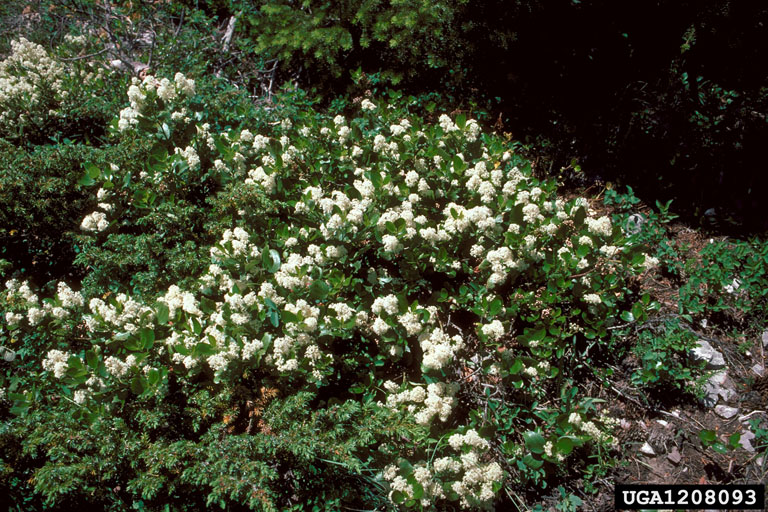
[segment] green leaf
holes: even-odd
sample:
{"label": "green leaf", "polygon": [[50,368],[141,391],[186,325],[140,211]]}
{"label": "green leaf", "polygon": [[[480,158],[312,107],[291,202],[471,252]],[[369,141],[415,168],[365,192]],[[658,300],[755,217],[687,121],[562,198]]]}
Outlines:
{"label": "green leaf", "polygon": [[532,468],[533,469],[538,469],[542,467],[543,465],[543,461],[535,458],[529,454],[525,455],[522,460],[524,464]]}
{"label": "green leaf", "polygon": [[160,383],[161,377],[160,372],[156,369],[154,368],[149,371],[147,376],[148,378],[148,382],[151,387],[156,387]]}
{"label": "green leaf", "polygon": [[281,261],[279,253],[275,250],[266,248],[262,252],[262,265],[268,272],[273,273],[277,272],[281,265]]}
{"label": "green leaf", "polygon": [[89,162],[84,163],[84,167],[86,171],[86,175],[93,179],[98,179],[101,175],[101,170],[92,163]]}
{"label": "green leaf", "polygon": [[325,282],[321,280],[315,280],[312,284],[309,289],[310,296],[315,299],[319,300],[323,300],[327,297],[330,290],[330,286]]}
{"label": "green leaf", "polygon": [[268,317],[270,322],[274,327],[278,327],[279,325],[279,313],[275,310],[270,310],[268,314]]}
{"label": "green leaf", "polygon": [[401,491],[395,490],[392,493],[391,497],[392,501],[396,504],[400,504],[404,502],[405,500],[405,496]]}
{"label": "green leaf", "polygon": [[92,186],[95,182],[96,181],[87,174],[83,175],[78,181],[78,184],[84,186]]}
{"label": "green leaf", "polygon": [[86,353],[86,359],[88,366],[92,368],[93,369],[97,369],[99,365],[99,361],[98,357],[94,351],[89,349]]}
{"label": "green leaf", "polygon": [[169,320],[169,310],[168,306],[165,302],[159,301],[155,303],[155,310],[158,323],[162,325],[167,324]]}
{"label": "green leaf", "polygon": [[633,322],[635,318],[632,312],[628,311],[623,311],[620,315],[621,319],[626,322]]}
{"label": "green leaf", "polygon": [[493,317],[497,315],[501,310],[503,306],[503,304],[500,298],[497,298],[492,301],[490,305],[489,304],[488,315],[489,317]]}
{"label": "green leaf", "polygon": [[559,438],[556,444],[557,451],[563,455],[567,455],[571,453],[577,444],[574,437],[570,436],[563,436]]}
{"label": "green leaf", "polygon": [[543,448],[546,442],[545,438],[537,432],[529,431],[523,434],[525,445],[530,451],[534,453],[539,454],[543,453]]}
{"label": "green leaf", "polygon": [[719,442],[715,442],[711,447],[712,449],[718,453],[723,454],[727,453],[727,449],[726,446]]}
{"label": "green leaf", "polygon": [[140,343],[144,350],[149,350],[154,343],[155,339],[155,334],[153,329],[147,328],[143,328],[140,332]]}
{"label": "green leaf", "polygon": [[142,394],[145,390],[145,384],[140,375],[135,375],[130,384],[130,388],[133,393],[138,395]]}
{"label": "green leaf", "polygon": [[467,167],[467,164],[458,156],[454,156],[453,161],[453,165],[455,172],[460,176]]}
{"label": "green leaf", "polygon": [[706,429],[699,431],[699,437],[703,444],[708,445],[714,442],[717,438],[715,431]]}
{"label": "green leaf", "polygon": [[216,306],[214,301],[207,297],[202,297],[200,301],[200,309],[202,312],[211,315],[215,310]]}

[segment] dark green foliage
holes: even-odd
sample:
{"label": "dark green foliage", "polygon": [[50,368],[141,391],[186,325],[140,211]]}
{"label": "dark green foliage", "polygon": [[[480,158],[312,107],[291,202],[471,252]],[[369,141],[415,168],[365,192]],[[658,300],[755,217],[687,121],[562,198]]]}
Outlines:
{"label": "dark green foliage", "polygon": [[490,106],[514,135],[549,139],[553,169],[559,169],[577,153],[592,179],[612,179],[633,185],[643,197],[677,198],[676,206],[690,218],[716,206],[720,216],[749,229],[766,228],[759,207],[768,185],[759,167],[761,144],[768,134],[765,112],[768,99],[765,45],[761,45],[768,23],[768,10],[758,3],[702,2],[635,2],[619,5],[609,1],[548,3],[539,1],[487,2],[388,3],[371,0],[362,3],[330,2],[263,2],[258,9],[233,2],[230,13],[242,12],[243,31],[257,41],[259,49],[281,59],[284,69],[301,70],[305,84],[342,92],[349,83],[348,71],[359,67],[373,79],[359,84],[367,88],[380,79],[416,90],[427,90],[437,83],[462,98],[475,98]]}
{"label": "dark green foliage", "polygon": [[[304,393],[273,402],[256,418],[261,432],[232,434],[230,412],[233,395],[227,392],[215,396],[202,392],[191,403],[143,403],[112,411],[113,416],[95,421],[86,429],[50,403],[23,419],[12,419],[0,425],[0,470],[3,477],[0,484],[7,501],[18,510],[66,510],[73,505],[116,511],[137,507],[141,510],[201,511],[213,506],[234,510],[278,511],[292,510],[337,510],[341,506],[364,507],[388,505],[381,499],[381,487],[364,465],[373,454],[368,447],[379,441],[410,434],[414,427],[393,416],[354,402],[345,402],[325,408],[308,408],[313,396]],[[201,431],[185,430],[189,420],[211,412],[215,414]],[[28,498],[34,488],[43,501]]]}
{"label": "dark green foliage", "polygon": [[78,250],[73,235],[79,231],[80,220],[94,205],[88,191],[82,189],[78,183],[83,174],[82,163],[88,160],[104,166],[130,159],[133,149],[129,143],[106,149],[99,149],[83,144],[61,144],[54,146],[38,146],[29,150],[20,148],[0,139],[0,219],[1,257],[11,262],[16,269],[26,271],[40,286],[53,278],[72,277],[79,274],[72,264]]}
{"label": "dark green foliage", "polygon": [[680,312],[689,315],[691,319],[717,321],[727,327],[733,327],[744,330],[756,335],[768,319],[765,312],[768,305],[768,248],[765,243],[759,240],[743,241],[741,239],[710,244],[701,251],[701,259],[689,261],[686,266],[688,281],[680,290]]}

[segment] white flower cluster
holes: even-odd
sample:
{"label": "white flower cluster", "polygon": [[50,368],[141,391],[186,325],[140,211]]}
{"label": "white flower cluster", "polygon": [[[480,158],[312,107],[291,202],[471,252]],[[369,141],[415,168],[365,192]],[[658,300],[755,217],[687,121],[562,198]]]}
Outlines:
{"label": "white flower cluster", "polygon": [[601,297],[597,294],[593,293],[588,293],[590,294],[585,294],[583,297],[584,302],[594,305],[600,304],[603,302],[602,301]]}
{"label": "white flower cluster", "polygon": [[450,336],[439,328],[435,328],[430,333],[426,333],[420,336],[419,340],[423,353],[422,366],[427,370],[438,370],[444,367],[453,361],[457,353],[463,348],[464,344],[462,337],[459,335]]}
{"label": "white flower cluster", "polygon": [[68,369],[68,362],[70,354],[59,350],[53,349],[48,352],[46,357],[42,363],[43,369],[49,371],[53,372],[56,378],[60,378],[64,376]]}
{"label": "white flower cluster", "polygon": [[165,102],[170,102],[181,96],[188,97],[195,94],[195,81],[187,78],[181,73],[176,73],[173,82],[165,78],[159,80],[152,75],[148,75],[142,80],[134,77],[128,91],[129,106],[120,111],[118,123],[118,130],[123,131],[138,125],[139,116],[145,112],[150,102],[154,104],[156,97]]}
{"label": "white flower cluster", "polygon": [[125,293],[120,293],[109,303],[105,303],[103,299],[93,298],[89,300],[89,307],[92,314],[85,316],[86,325],[90,331],[119,329],[130,334],[136,334],[142,327],[152,327],[155,318],[153,309],[129,297]]}
{"label": "white flower cluster", "polygon": [[109,221],[108,221],[105,213],[100,211],[96,211],[87,215],[83,220],[80,227],[85,231],[98,232],[104,231],[109,225]]}
{"label": "white flower cluster", "polygon": [[392,382],[387,382],[384,386],[389,393],[386,400],[386,406],[391,409],[396,410],[402,405],[406,405],[407,411],[414,414],[417,422],[422,425],[430,425],[436,416],[443,422],[447,421],[456,403],[455,395],[459,388],[458,383],[431,383],[426,387],[418,386],[398,392],[398,386]]}
{"label": "white flower cluster", "polygon": [[498,320],[494,320],[489,324],[483,325],[481,328],[481,332],[492,340],[495,341],[499,339],[504,335],[505,331],[503,324]]}
{"label": "white flower cluster", "polygon": [[72,309],[81,308],[84,304],[84,300],[80,292],[74,292],[65,282],[59,282],[57,286],[57,295],[55,301],[47,300],[41,304],[39,298],[31,289],[27,281],[22,283],[15,279],[11,279],[5,283],[7,291],[5,299],[11,303],[17,302],[16,297],[21,298],[23,302],[24,313],[6,311],[5,320],[10,325],[15,326],[26,316],[30,326],[37,326],[48,315],[61,319],[68,317]]}
{"label": "white flower cluster", "polygon": [[470,452],[461,453],[460,457],[463,474],[461,480],[453,483],[452,490],[458,494],[462,505],[469,508],[491,509],[494,496],[493,484],[502,482],[504,478],[504,473],[500,465],[495,461],[485,463],[481,462],[481,456],[490,448],[487,441],[479,437],[475,431],[471,430],[460,439],[454,439],[457,434],[451,437],[449,443],[456,452],[463,452],[463,446],[470,446]]}
{"label": "white flower cluster", "polygon": [[166,294],[158,299],[159,301],[163,302],[168,306],[169,312],[169,318],[174,318],[178,310],[182,310],[191,315],[201,316],[202,312],[200,311],[197,299],[191,292],[183,291],[176,285],[171,285]]}
{"label": "white flower cluster", "polygon": [[50,57],[43,47],[22,37],[11,42],[11,54],[0,63],[0,114],[0,125],[23,122],[42,122],[42,116],[49,114],[49,109],[69,93],[63,88],[63,81],[67,72],[63,66]]}
{"label": "white flower cluster", "polygon": [[187,164],[189,168],[193,170],[197,169],[200,165],[200,159],[197,152],[194,147],[188,145],[185,149],[175,148],[175,154],[180,155]]}
{"label": "white flower cluster", "polygon": [[605,216],[596,219],[589,217],[585,219],[585,222],[589,231],[594,234],[606,237],[610,237],[612,233],[612,226],[610,218]]}
{"label": "white flower cluster", "polygon": [[124,361],[116,357],[112,356],[107,357],[104,362],[106,370],[109,374],[119,379],[126,376],[131,368],[137,366],[136,356],[132,355],[128,355]]}
{"label": "white flower cluster", "polygon": [[[503,482],[504,473],[500,465],[494,461],[485,463],[481,460],[491,447],[488,441],[480,437],[476,431],[469,429],[466,434],[454,434],[449,439],[449,446],[459,454],[437,458],[430,464],[423,462],[413,465],[412,475],[424,491],[419,503],[427,510],[435,510],[435,504],[438,500],[447,498],[445,490],[446,484],[457,494],[463,507],[486,510],[492,510],[494,497],[493,484]],[[382,473],[383,479],[389,482],[390,488],[401,493],[408,499],[414,497],[413,487],[394,464],[386,467]]]}

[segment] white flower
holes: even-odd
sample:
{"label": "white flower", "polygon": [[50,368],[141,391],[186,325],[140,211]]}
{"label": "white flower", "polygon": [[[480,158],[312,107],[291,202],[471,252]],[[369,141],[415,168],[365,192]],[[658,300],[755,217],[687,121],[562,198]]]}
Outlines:
{"label": "white flower", "polygon": [[45,360],[43,360],[42,365],[45,370],[53,372],[56,378],[62,378],[68,369],[68,364],[69,354],[59,350],[53,349],[48,352]]}
{"label": "white flower", "polygon": [[107,228],[109,224],[106,218],[106,214],[99,211],[95,211],[88,215],[84,218],[81,224],[81,229],[88,231],[98,232],[102,231]]}
{"label": "white flower", "polygon": [[600,304],[602,301],[599,295],[594,293],[592,293],[584,295],[583,299],[586,303],[591,304]]}
{"label": "white flower", "polygon": [[597,219],[589,218],[585,219],[588,229],[591,233],[607,237],[611,235],[612,231],[612,227],[610,217],[604,216]]}
{"label": "white flower", "polygon": [[401,251],[403,247],[398,238],[393,235],[387,235],[382,236],[382,241],[385,251],[395,253]]}
{"label": "white flower", "polygon": [[377,317],[373,324],[372,328],[375,333],[380,336],[384,334],[390,330],[389,326],[384,320],[379,317]]}
{"label": "white flower", "polygon": [[502,323],[498,320],[494,320],[489,324],[483,325],[481,329],[482,333],[486,336],[493,340],[497,340],[503,336],[505,331]]}
{"label": "white flower", "polygon": [[23,317],[24,316],[18,313],[8,312],[5,314],[6,322],[10,325],[14,325],[19,323],[19,322]]}

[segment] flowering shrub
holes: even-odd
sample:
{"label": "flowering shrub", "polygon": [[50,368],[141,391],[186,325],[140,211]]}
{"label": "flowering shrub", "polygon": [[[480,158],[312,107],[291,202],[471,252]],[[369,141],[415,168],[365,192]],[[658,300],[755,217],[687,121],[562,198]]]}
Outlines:
{"label": "flowering shrub", "polygon": [[[214,130],[195,102],[195,81],[178,73],[173,79],[148,76],[129,85],[127,106],[113,124],[114,137],[154,140],[148,161],[127,166],[86,164],[82,184],[91,188],[96,208],[81,220],[85,260],[148,221],[158,231],[177,229],[176,203],[202,195],[215,207],[204,222],[215,236],[201,271],[180,282],[138,292],[83,293],[78,283],[59,282],[54,293],[38,291],[21,277],[7,280],[0,302],[6,323],[0,341],[40,344],[24,357],[36,363],[37,389],[21,386],[13,370],[2,380],[3,392],[20,418],[52,421],[42,411],[45,405],[73,413],[73,421],[104,428],[111,421],[150,428],[150,439],[130,434],[136,452],[114,455],[122,470],[104,479],[125,483],[122,498],[160,505],[146,471],[156,471],[163,486],[206,495],[206,505],[234,503],[265,510],[287,509],[300,496],[309,501],[315,488],[299,482],[330,466],[339,478],[324,505],[386,496],[391,504],[418,509],[492,509],[502,487],[541,481],[575,451],[610,446],[613,422],[587,397],[574,396],[553,409],[532,410],[569,371],[584,342],[599,343],[628,297],[627,278],[643,271],[651,260],[584,199],[565,200],[557,196],[554,183],[533,179],[530,164],[501,139],[484,133],[476,120],[441,115],[435,124],[409,114],[408,103],[363,99],[352,117],[305,113],[277,119],[259,129]],[[49,454],[30,483],[52,504],[86,491],[92,479],[73,463]],[[57,487],[55,473],[63,467],[82,476],[69,487]],[[227,455],[211,470],[212,450],[223,438]],[[162,464],[154,453],[162,453],[182,465],[180,472]],[[83,451],[94,457],[94,442],[84,440]]]}
{"label": "flowering shrub", "polygon": [[0,136],[9,138],[38,137],[53,125],[67,123],[77,123],[72,114],[83,115],[82,106],[89,101],[91,92],[104,83],[104,70],[85,62],[67,66],[54,56],[50,55],[43,47],[24,38],[11,42],[11,54],[0,62]]}

